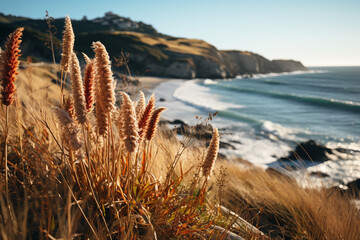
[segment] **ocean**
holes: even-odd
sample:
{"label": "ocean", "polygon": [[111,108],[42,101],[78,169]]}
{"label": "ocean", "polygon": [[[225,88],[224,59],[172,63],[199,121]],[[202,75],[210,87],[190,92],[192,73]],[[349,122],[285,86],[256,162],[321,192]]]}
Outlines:
{"label": "ocean", "polygon": [[[323,185],[328,186],[345,184],[356,179],[360,178],[360,67],[312,67],[308,71],[276,74],[262,74],[254,75],[250,78],[239,77],[232,79],[225,79],[213,80],[209,79],[181,80],[168,81],[161,84],[155,90],[158,99],[162,99],[161,105],[170,108],[162,115],[169,120],[180,119],[189,124],[195,124],[199,121],[196,116],[207,117],[209,113],[219,112],[212,122],[220,129],[222,141],[232,144],[237,149],[221,149],[221,153],[231,156],[238,156],[263,167],[276,166],[277,160],[281,157],[285,157],[297,144],[311,139],[332,149],[340,148],[347,149],[346,153],[342,152],[330,156],[331,160],[289,173],[294,175],[303,182],[305,178],[315,185]],[[319,172],[326,173],[328,177],[319,179],[318,177],[310,176],[309,172]]]}

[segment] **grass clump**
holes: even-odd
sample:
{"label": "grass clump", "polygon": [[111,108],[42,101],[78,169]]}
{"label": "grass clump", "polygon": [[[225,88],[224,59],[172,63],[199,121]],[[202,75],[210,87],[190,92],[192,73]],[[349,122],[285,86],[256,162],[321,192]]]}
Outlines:
{"label": "grass clump", "polygon": [[[5,146],[5,151],[1,151],[3,155],[0,191],[1,212],[0,217],[0,232],[4,239],[53,239],[57,238],[72,239],[142,239],[203,238],[211,233],[210,227],[215,218],[204,200],[206,186],[196,170],[196,166],[200,166],[202,158],[198,154],[198,160],[186,166],[179,167],[178,163],[188,145],[175,144],[169,150],[160,152],[160,148],[172,145],[165,140],[159,143],[157,129],[160,115],[166,108],[155,108],[155,99],[153,95],[147,104],[142,94],[137,105],[126,92],[121,92],[122,100],[121,107],[116,107],[114,81],[108,54],[103,44],[96,41],[93,45],[95,56],[94,60],[86,59],[89,64],[93,62],[92,70],[86,70],[86,78],[90,76],[95,83],[90,85],[88,78],[83,85],[78,59],[69,44],[64,44],[66,52],[62,55],[61,74],[61,88],[58,93],[60,101],[49,102],[43,105],[39,103],[32,108],[22,109],[20,95],[16,102],[16,107],[10,109],[9,131],[5,121]],[[68,75],[71,79],[72,89],[71,96],[63,87]],[[185,184],[186,178],[191,179],[191,184]],[[21,115],[28,115],[29,119],[25,120]],[[173,153],[177,145],[178,154]],[[66,18],[67,26],[72,26]],[[95,102],[95,110],[91,107]]]}

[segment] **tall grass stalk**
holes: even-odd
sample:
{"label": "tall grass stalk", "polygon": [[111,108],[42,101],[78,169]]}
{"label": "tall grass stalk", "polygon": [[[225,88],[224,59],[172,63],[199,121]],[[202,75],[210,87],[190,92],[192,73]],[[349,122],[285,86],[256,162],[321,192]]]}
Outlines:
{"label": "tall grass stalk", "polygon": [[8,149],[7,149],[9,129],[8,122],[8,108],[13,102],[16,89],[15,83],[16,79],[16,75],[18,75],[18,68],[20,63],[19,59],[20,55],[20,50],[19,48],[24,28],[18,28],[10,34],[5,45],[4,51],[1,51],[0,60],[0,79],[2,88],[1,91],[1,97],[2,103],[5,107],[5,119],[4,140],[4,144],[5,178],[6,194],[8,197]]}
{"label": "tall grass stalk", "polygon": [[50,45],[51,43],[50,47],[52,54],[53,64],[55,65],[56,63],[55,58],[54,47],[53,40],[53,36],[52,29],[51,20],[53,20],[53,19],[49,14],[47,10],[46,11],[46,17],[45,15],[46,23],[47,23],[50,37],[49,36],[50,40]]}
{"label": "tall grass stalk", "polygon": [[4,142],[4,152],[5,170],[5,186],[6,196],[8,197],[9,192],[8,189],[8,152],[7,148],[8,138],[8,107],[6,104],[5,109],[5,121]]}

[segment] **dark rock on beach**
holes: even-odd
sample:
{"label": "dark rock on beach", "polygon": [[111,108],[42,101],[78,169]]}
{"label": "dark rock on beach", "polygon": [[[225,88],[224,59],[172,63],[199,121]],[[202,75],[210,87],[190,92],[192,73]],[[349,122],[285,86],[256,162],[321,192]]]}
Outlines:
{"label": "dark rock on beach", "polygon": [[[169,121],[163,120],[159,123],[162,125],[170,125],[174,126],[174,129],[177,134],[185,136],[193,137],[198,140],[206,142],[206,146],[208,146],[209,142],[212,137],[212,126],[210,125],[198,124],[194,126],[190,126],[181,120],[177,119],[173,121]],[[220,148],[227,149],[231,149],[233,150],[237,148],[231,144],[226,142],[220,141]]]}
{"label": "dark rock on beach", "polygon": [[328,154],[333,154],[332,149],[330,149],[325,146],[315,142],[314,140],[308,140],[310,141],[300,143],[294,150],[294,151],[289,152],[288,156],[287,157],[283,157],[278,160],[283,161],[295,161],[300,160],[318,162],[323,162],[329,160]]}
{"label": "dark rock on beach", "polygon": [[357,180],[350,182],[346,185],[348,188],[349,193],[354,196],[358,198],[359,196],[360,198],[360,179],[357,179]]}
{"label": "dark rock on beach", "polygon": [[229,143],[220,141],[220,148],[229,149],[235,150],[237,148],[235,147]]}
{"label": "dark rock on beach", "polygon": [[311,171],[310,176],[315,176],[321,178],[329,177],[329,175],[325,173],[317,171],[316,172],[312,172]]}
{"label": "dark rock on beach", "polygon": [[360,179],[356,179],[358,180],[355,180],[346,184],[346,185],[335,186],[329,189],[331,193],[335,193],[337,192],[341,194],[342,196],[347,195],[345,196],[350,196],[350,198],[360,198]]}
{"label": "dark rock on beach", "polygon": [[197,138],[195,139],[204,140],[210,140],[212,136],[212,129],[211,125],[208,125],[198,124],[194,126],[190,126],[181,120],[176,119],[175,121],[169,122],[167,122],[175,127],[174,129],[176,132],[178,134],[186,136],[191,136]]}

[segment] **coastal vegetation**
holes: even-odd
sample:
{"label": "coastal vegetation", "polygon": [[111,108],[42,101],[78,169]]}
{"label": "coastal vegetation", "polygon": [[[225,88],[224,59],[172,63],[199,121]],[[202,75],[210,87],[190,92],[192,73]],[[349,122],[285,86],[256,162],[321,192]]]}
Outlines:
{"label": "coastal vegetation", "polygon": [[[266,171],[240,159],[227,160],[217,157],[222,132],[210,123],[215,114],[199,119],[197,127],[206,126],[212,133],[208,141],[197,140],[191,132],[179,140],[174,131],[159,126],[160,114],[167,109],[157,106],[154,94],[146,100],[144,93],[137,91],[120,91],[114,78],[107,45],[100,40],[88,45],[87,54],[93,58],[73,52],[78,40],[73,32],[70,18],[66,18],[62,44],[61,64],[33,64],[30,59],[20,62],[19,58],[23,28],[18,28],[10,34],[1,53],[1,87],[2,102],[0,113],[1,117],[0,232],[2,239],[325,239],[356,239],[360,234],[360,212],[351,201],[352,194],[343,194],[336,189],[306,189],[299,186],[294,180],[280,172]],[[79,58],[86,64],[82,71]]]}

